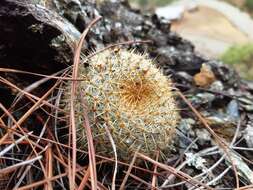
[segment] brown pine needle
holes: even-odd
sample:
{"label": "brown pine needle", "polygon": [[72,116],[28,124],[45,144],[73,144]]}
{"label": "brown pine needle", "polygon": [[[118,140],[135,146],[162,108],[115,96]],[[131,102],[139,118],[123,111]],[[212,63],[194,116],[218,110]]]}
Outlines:
{"label": "brown pine needle", "polygon": [[[72,77],[73,79],[71,87],[70,108],[70,134],[72,134],[72,148],[73,146],[72,153],[72,164],[73,166],[71,168],[71,163],[69,162],[70,171],[69,174],[70,189],[74,189],[75,187],[74,183],[75,185],[76,164],[76,131],[75,120],[74,101],[75,97],[77,88],[77,81],[74,80],[78,77],[78,66],[80,62],[80,56],[83,43],[87,34],[92,26],[96,23],[101,19],[101,17],[97,17],[90,23],[84,31],[81,36],[74,54],[74,58],[73,69]],[[95,162],[94,165],[90,167],[91,171],[92,185],[92,189],[97,190],[97,186],[96,167]],[[95,160],[95,156],[94,155],[94,159],[93,162]],[[91,159],[90,163],[93,163]],[[88,156],[91,158],[90,155]]]}
{"label": "brown pine needle", "polygon": [[[157,175],[153,174],[152,181],[152,186],[155,187],[156,187],[157,179]],[[159,155],[159,151],[157,151],[156,158],[157,163],[158,161]],[[154,173],[157,173],[157,165],[154,165]],[[151,189],[154,190],[154,188]]]}
{"label": "brown pine needle", "polygon": [[[38,73],[31,72],[19,70],[6,68],[0,68],[0,72],[4,72],[13,73],[25,74],[29,75],[38,76],[50,79],[61,80],[74,81],[72,80],[81,81],[85,79],[81,78],[78,78],[74,79],[70,77],[58,77],[55,75],[59,73],[62,73],[62,71],[56,73],[56,74],[50,75],[46,75]],[[69,66],[67,69],[70,68]]]}
{"label": "brown pine needle", "polygon": [[85,174],[77,190],[83,190],[87,184],[88,180],[90,176],[90,170],[88,166],[88,168],[85,172],[84,170]]}
{"label": "brown pine needle", "polygon": [[93,138],[89,122],[88,117],[88,115],[86,111],[87,109],[87,107],[85,103],[83,97],[82,99],[82,103],[84,110],[83,117],[84,115],[84,127],[86,132],[88,144],[89,163],[89,167],[91,179],[92,189],[96,190],[97,188],[97,176],[96,167],[95,150],[93,140]]}
{"label": "brown pine needle", "polygon": [[[46,178],[50,178],[49,179],[53,177],[53,167],[52,165],[53,161],[52,152],[52,148],[50,144],[49,143],[49,148],[47,149],[45,155],[46,153],[46,174],[47,174]],[[48,181],[47,185],[46,183],[45,186],[46,187],[45,190],[53,190],[53,187],[51,181]]]}

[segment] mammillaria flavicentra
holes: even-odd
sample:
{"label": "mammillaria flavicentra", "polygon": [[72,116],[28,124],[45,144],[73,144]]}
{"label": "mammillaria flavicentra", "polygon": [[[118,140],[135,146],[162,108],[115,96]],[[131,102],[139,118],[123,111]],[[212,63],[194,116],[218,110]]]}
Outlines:
{"label": "mammillaria flavicentra", "polygon": [[109,129],[116,146],[118,157],[123,160],[130,160],[133,153],[140,147],[139,151],[151,157],[156,150],[164,150],[170,147],[170,143],[173,138],[174,132],[179,119],[179,116],[173,95],[171,81],[165,76],[161,72],[146,55],[136,53],[135,51],[119,50],[120,51],[107,50],[92,57],[88,62],[89,66],[80,68],[79,73],[79,77],[85,79],[78,83],[78,94],[75,103],[75,110],[77,129],[78,145],[83,149],[87,150],[87,140],[85,130],[83,126],[83,109],[80,98],[84,98],[87,104],[88,110],[87,110],[97,154],[108,156],[113,156],[113,151],[112,146],[105,129],[105,125]]}

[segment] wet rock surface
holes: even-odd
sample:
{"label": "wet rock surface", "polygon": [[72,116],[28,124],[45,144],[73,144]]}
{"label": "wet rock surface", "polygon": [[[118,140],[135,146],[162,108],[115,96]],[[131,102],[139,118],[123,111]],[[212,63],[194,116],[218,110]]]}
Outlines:
{"label": "wet rock surface", "polygon": [[[95,25],[88,34],[83,49],[84,55],[94,50],[98,50],[111,44],[133,40],[151,40],[153,43],[133,44],[126,48],[135,48],[141,52],[146,52],[157,61],[157,66],[161,68],[166,75],[170,75],[176,87],[181,90],[191,103],[206,119],[214,131],[233,147],[240,146],[246,148],[252,148],[253,98],[253,82],[243,81],[233,69],[216,60],[209,60],[194,52],[194,48],[192,44],[174,33],[170,32],[170,24],[165,20],[158,19],[156,15],[143,15],[137,10],[133,10],[126,1],[103,1],[95,3],[83,0],[60,0],[40,1],[38,5],[33,2],[26,2],[15,0],[1,0],[0,5],[0,67],[5,67],[47,74],[51,74],[72,64],[73,48],[81,33],[96,16],[103,16],[102,20]],[[216,171],[208,173],[206,169],[210,167],[220,158],[217,154],[223,155],[222,151],[218,148],[210,151],[210,147],[215,145],[213,138],[189,108],[184,101],[178,98],[178,103],[181,109],[182,121],[178,127],[179,141],[175,151],[179,155],[187,152],[188,166],[183,169],[187,174],[196,175],[202,172],[207,175],[211,182],[225,168],[232,165],[224,161]],[[215,76],[215,81],[204,87],[197,86],[194,81],[194,76],[199,73],[203,64],[208,65]],[[23,87],[34,82],[35,78],[27,77],[19,78],[20,75],[0,73],[4,76]],[[234,182],[230,180],[231,173],[226,173],[224,178],[209,184],[218,187],[234,187]],[[5,96],[0,99],[2,103],[12,92],[4,85],[0,90]],[[194,163],[189,160],[188,156],[205,150],[207,152],[199,154]],[[242,155],[251,160],[253,155],[244,150],[240,150]],[[197,165],[192,167],[196,161],[201,161],[199,170]],[[239,141],[235,146],[233,141]],[[247,177],[245,183],[249,183]],[[165,187],[170,185],[166,182]]]}

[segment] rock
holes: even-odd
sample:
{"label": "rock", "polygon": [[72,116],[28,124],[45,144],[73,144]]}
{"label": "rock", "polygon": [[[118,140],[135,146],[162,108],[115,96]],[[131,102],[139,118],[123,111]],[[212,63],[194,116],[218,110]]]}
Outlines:
{"label": "rock", "polygon": [[239,119],[240,115],[239,114],[239,106],[238,101],[234,100],[231,100],[227,107],[227,110],[226,110],[228,117],[235,121],[235,120]]}
{"label": "rock", "polygon": [[157,8],[156,11],[155,11],[158,16],[161,17],[168,19],[170,21],[177,21],[181,19],[182,19],[185,9],[183,6],[166,6],[168,7]]}
{"label": "rock", "polygon": [[198,138],[198,143],[202,146],[206,145],[210,143],[212,138],[211,137],[210,133],[205,129],[196,129],[196,135]]}
{"label": "rock", "polygon": [[214,74],[209,66],[205,64],[202,64],[202,68],[201,66],[200,72],[195,75],[194,76],[194,81],[196,85],[204,88],[209,87],[216,79],[216,78]]}
{"label": "rock", "polygon": [[252,125],[248,125],[244,132],[244,135],[243,136],[246,141],[247,144],[249,148],[253,148],[253,126]]}
{"label": "rock", "polygon": [[221,81],[217,80],[215,81],[211,84],[210,89],[211,90],[218,92],[222,92],[224,88],[224,87]]}

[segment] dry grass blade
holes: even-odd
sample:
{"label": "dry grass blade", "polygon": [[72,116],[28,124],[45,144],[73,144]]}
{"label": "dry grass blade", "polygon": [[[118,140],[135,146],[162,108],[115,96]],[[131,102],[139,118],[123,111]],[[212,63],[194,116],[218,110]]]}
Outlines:
{"label": "dry grass blade", "polygon": [[234,161],[231,157],[229,153],[229,151],[230,147],[211,129],[207,122],[201,115],[192,105],[182,93],[178,90],[177,91],[179,95],[183,100],[190,108],[202,123],[209,132],[214,138],[218,145],[223,149],[232,165],[234,171],[236,182],[236,187],[239,188],[239,179],[237,169],[234,163]]}
{"label": "dry grass blade", "polygon": [[[72,167],[71,169],[71,164],[69,161],[70,173],[69,179],[70,185],[70,189],[74,189],[75,187],[75,183],[76,163],[76,131],[75,120],[74,105],[74,101],[76,93],[77,85],[77,81],[72,81],[71,89],[70,106],[70,134],[72,134],[72,147],[73,145],[72,154]],[[90,29],[97,21],[101,19],[101,17],[97,17],[91,22],[82,34],[79,41],[76,49],[74,55],[73,71],[72,76],[73,79],[76,79],[78,75],[78,66],[80,61],[80,57],[82,46],[82,45],[87,34]],[[94,171],[91,171],[92,185],[92,189],[96,190],[97,188],[96,171],[95,173],[96,164],[89,168]],[[90,161],[92,163],[93,163],[91,159]],[[95,161],[95,157],[94,155],[94,159]]]}

